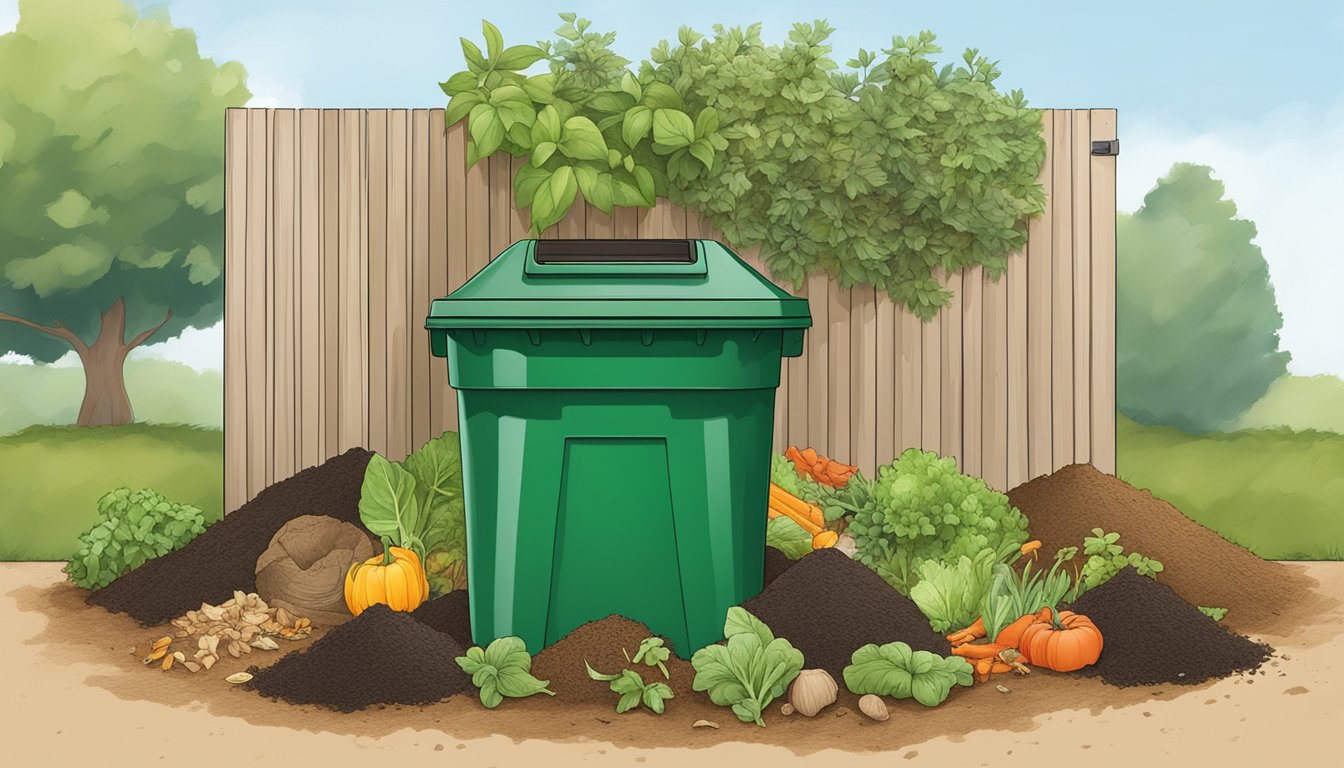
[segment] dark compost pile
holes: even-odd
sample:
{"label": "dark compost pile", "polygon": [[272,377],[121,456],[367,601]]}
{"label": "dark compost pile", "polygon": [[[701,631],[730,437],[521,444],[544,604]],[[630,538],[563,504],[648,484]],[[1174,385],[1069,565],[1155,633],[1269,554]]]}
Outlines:
{"label": "dark compost pile", "polygon": [[316,467],[309,468],[258,493],[256,497],[209,528],[181,549],[151,560],[88,596],[88,601],[113,611],[126,613],[145,626],[163,623],[200,606],[202,602],[215,604],[228,600],[235,590],[255,592],[255,565],[276,532],[287,522],[303,514],[326,515],[362,527],[358,514],[361,485],[371,453],[362,449],[352,449]]}
{"label": "dark compost pile", "polygon": [[465,589],[458,589],[424,603],[410,613],[413,618],[434,629],[450,636],[464,649],[474,645],[471,632],[468,593]]}
{"label": "dark compost pile", "polygon": [[352,620],[331,630],[304,651],[289,653],[268,668],[248,670],[256,676],[246,685],[264,695],[297,704],[314,704],[349,713],[376,704],[431,704],[473,688],[469,677],[456,665],[455,658],[464,654],[461,647],[452,638],[417,621],[407,614],[377,603]]}
{"label": "dark compost pile", "polygon": [[795,563],[780,551],[771,547],[766,547],[764,559],[764,569],[763,588],[768,586]]}
{"label": "dark compost pile", "polygon": [[850,663],[853,651],[868,643],[883,644],[901,640],[915,650],[926,650],[944,656],[951,653],[947,639],[931,630],[928,620],[911,600],[897,592],[872,570],[835,549],[821,549],[808,554],[783,573],[758,596],[744,603],[743,607],[765,623],[777,637],[784,637],[804,654],[806,667],[825,669],[840,681],[843,668]]}
{"label": "dark compost pile", "polygon": [[1095,527],[1120,534],[1119,544],[1165,564],[1160,579],[1188,603],[1230,609],[1225,622],[1242,630],[1273,629],[1282,623],[1285,610],[1300,611],[1303,597],[1310,594],[1314,581],[1289,565],[1264,560],[1187,517],[1170,504],[1086,464],[1074,464],[1029,481],[1008,492],[1009,502],[1027,517],[1032,537],[1042,541],[1041,556],[1049,558],[1061,547],[1080,546]]}
{"label": "dark compost pile", "polygon": [[1100,678],[1106,683],[1122,687],[1158,683],[1193,684],[1260,666],[1272,652],[1272,648],[1233,633],[1183,600],[1165,585],[1125,568],[1105,583],[1085,593],[1071,608],[1076,612],[1088,616],[1103,634],[1103,650],[1097,663],[1080,670],[1079,674]]}

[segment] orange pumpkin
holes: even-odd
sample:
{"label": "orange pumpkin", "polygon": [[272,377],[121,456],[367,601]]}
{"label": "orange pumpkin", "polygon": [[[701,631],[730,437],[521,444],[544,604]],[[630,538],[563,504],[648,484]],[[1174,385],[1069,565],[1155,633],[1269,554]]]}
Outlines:
{"label": "orange pumpkin", "polygon": [[352,614],[358,616],[372,604],[385,604],[396,611],[412,611],[428,598],[429,588],[427,577],[419,557],[411,550],[393,546],[384,538],[384,553],[352,565],[346,574],[344,590],[345,601]]}
{"label": "orange pumpkin", "polygon": [[1063,672],[1075,671],[1096,662],[1103,648],[1103,639],[1100,631],[1088,617],[1068,611],[1056,611],[1047,608],[1047,619],[1034,622],[1023,633],[1019,646],[1024,662],[1056,671]]}

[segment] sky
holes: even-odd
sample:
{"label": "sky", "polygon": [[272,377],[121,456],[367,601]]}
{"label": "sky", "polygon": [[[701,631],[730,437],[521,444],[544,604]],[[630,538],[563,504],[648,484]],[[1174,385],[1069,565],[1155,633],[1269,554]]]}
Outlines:
{"label": "sky", "polygon": [[[1338,52],[1344,45],[1344,3],[1130,2],[1097,3],[915,2],[705,2],[513,2],[487,5],[411,0],[377,3],[330,0],[153,0],[137,0],[141,9],[165,4],[174,23],[196,29],[203,54],[247,66],[253,106],[320,107],[415,107],[444,105],[437,83],[463,67],[458,36],[479,41],[482,8],[510,45],[553,38],[557,11],[570,10],[594,21],[593,29],[617,31],[616,51],[636,62],[660,39],[674,39],[681,24],[708,33],[715,22],[738,26],[761,21],[765,41],[782,40],[793,22],[815,20],[820,9],[836,31],[830,40],[841,63],[860,48],[889,48],[891,37],[932,29],[945,49],[939,61],[958,61],[963,48],[976,47],[1000,64],[1000,88],[1022,88],[1032,106],[1055,108],[1113,107],[1119,110],[1118,207],[1131,212],[1174,161],[1210,164],[1245,218],[1255,221],[1284,317],[1281,345],[1292,352],[1291,373],[1344,375],[1344,300],[1344,248],[1338,231],[1344,200],[1344,77],[1339,77]],[[217,369],[222,365],[222,335],[217,327],[140,351]],[[11,29],[17,16],[16,0],[0,0],[0,31]]]}

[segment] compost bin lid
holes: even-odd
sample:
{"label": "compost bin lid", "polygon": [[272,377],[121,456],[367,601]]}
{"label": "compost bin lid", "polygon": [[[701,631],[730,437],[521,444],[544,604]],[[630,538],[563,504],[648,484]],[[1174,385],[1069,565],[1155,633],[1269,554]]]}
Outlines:
{"label": "compost bin lid", "polygon": [[716,328],[793,329],[812,326],[806,299],[793,297],[756,272],[722,244],[711,240],[607,240],[523,240],[513,244],[458,290],[433,302],[425,324],[428,329],[504,328]]}

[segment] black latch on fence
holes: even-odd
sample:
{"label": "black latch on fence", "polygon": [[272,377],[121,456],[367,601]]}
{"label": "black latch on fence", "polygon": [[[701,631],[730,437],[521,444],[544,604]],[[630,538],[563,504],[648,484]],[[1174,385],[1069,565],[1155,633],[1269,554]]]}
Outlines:
{"label": "black latch on fence", "polygon": [[1118,156],[1119,152],[1119,140],[1091,141],[1091,155],[1096,156]]}

